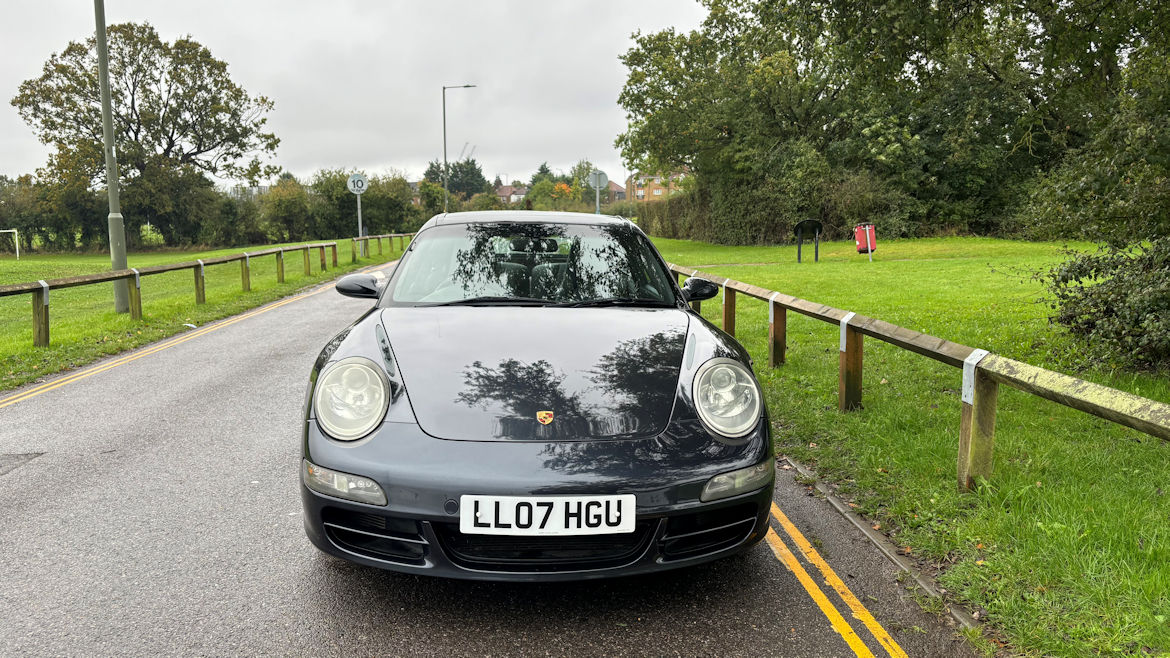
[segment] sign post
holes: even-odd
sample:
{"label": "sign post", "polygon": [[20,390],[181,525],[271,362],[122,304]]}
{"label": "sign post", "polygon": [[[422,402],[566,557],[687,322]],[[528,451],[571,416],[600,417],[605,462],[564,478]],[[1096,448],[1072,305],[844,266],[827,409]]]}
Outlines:
{"label": "sign post", "polygon": [[603,171],[595,170],[588,175],[588,184],[595,189],[596,205],[595,214],[600,214],[600,192],[601,188],[608,185],[608,180],[607,176]]}
{"label": "sign post", "polygon": [[[356,195],[357,199],[357,207],[358,237],[364,237],[361,212],[361,196],[368,188],[368,182],[365,176],[359,173],[355,173],[350,176],[347,182],[347,186],[350,192]],[[365,258],[367,249],[366,241],[360,241],[361,256]]]}

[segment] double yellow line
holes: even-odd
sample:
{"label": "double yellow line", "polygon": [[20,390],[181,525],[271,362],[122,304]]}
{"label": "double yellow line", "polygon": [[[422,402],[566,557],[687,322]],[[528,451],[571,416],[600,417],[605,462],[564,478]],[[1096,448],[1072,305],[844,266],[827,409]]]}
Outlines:
{"label": "double yellow line", "polygon": [[[771,507],[771,514],[808,562],[817,568],[823,578],[823,582],[833,589],[849,609],[853,618],[860,621],[891,658],[907,658],[907,655],[897,643],[849,589],[812,545],[774,502]],[[874,658],[873,653],[836,608],[789,548],[779,534],[770,528],[765,538],[776,556],[795,576],[829,621],[834,630],[842,637],[855,654],[861,658]]]}
{"label": "double yellow line", "polygon": [[[114,359],[105,363],[58,378],[19,392],[8,397],[0,399],[0,409],[131,362],[144,357],[149,356],[220,329],[291,303],[329,290],[331,286],[326,285],[310,291],[283,299],[237,316],[205,326],[162,343]],[[394,265],[397,260],[387,264],[368,268],[363,271],[382,269]]]}

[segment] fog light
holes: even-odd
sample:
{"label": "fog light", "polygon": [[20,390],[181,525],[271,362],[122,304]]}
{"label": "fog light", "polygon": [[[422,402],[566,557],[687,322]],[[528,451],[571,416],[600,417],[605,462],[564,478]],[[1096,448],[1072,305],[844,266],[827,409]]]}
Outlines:
{"label": "fog light", "polygon": [[774,458],[770,458],[765,462],[749,467],[717,475],[710,479],[704,487],[700,497],[701,501],[706,502],[734,496],[759,489],[771,482],[774,476]]}
{"label": "fog light", "polygon": [[302,477],[306,487],[321,494],[373,505],[383,506],[387,504],[386,496],[379,485],[370,478],[334,471],[314,464],[304,459]]}

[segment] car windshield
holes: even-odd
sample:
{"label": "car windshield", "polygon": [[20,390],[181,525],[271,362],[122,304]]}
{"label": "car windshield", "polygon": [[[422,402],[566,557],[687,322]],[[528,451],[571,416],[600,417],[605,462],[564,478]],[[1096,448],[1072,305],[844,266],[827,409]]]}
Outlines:
{"label": "car windshield", "polygon": [[676,305],[670,278],[647,239],[631,227],[620,225],[574,225],[543,223],[501,223],[497,224],[459,224],[434,227],[419,234],[390,283],[383,301],[390,305],[492,304],[511,305]]}

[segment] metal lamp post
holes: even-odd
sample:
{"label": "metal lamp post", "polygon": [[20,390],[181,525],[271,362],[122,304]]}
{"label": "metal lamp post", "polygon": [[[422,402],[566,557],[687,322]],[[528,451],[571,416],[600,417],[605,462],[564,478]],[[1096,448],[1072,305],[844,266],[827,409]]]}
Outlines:
{"label": "metal lamp post", "polygon": [[[111,95],[108,77],[108,62],[104,8],[104,0],[95,0],[96,41],[99,67],[99,81],[103,122],[103,133],[109,206],[108,223],[112,269],[122,270],[127,268],[126,243],[123,217],[120,212],[119,183],[111,110]],[[125,278],[114,282],[115,310],[119,313],[129,312],[129,301],[128,282]]]}
{"label": "metal lamp post", "polygon": [[445,93],[447,89],[458,88],[472,88],[477,85],[465,84],[466,85],[448,86],[442,86],[442,93],[443,131],[443,176],[444,198],[444,205],[443,210],[445,214],[448,210],[448,200],[449,196],[448,185],[448,180],[449,176],[447,158],[446,110]]}

